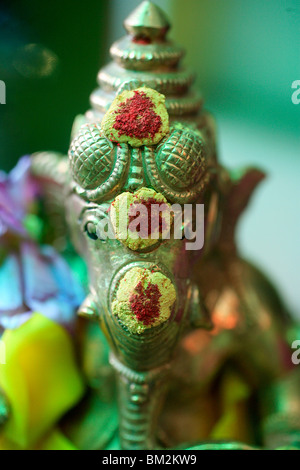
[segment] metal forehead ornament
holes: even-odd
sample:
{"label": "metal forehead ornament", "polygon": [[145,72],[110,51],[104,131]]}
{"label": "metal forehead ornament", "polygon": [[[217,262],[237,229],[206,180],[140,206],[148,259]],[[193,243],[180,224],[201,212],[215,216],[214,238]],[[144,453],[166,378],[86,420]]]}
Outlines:
{"label": "metal forehead ornament", "polygon": [[[99,86],[91,95],[91,110],[75,121],[69,155],[68,181],[65,202],[67,218],[74,245],[87,262],[90,281],[89,294],[79,312],[83,317],[98,320],[110,346],[110,362],[117,374],[119,391],[119,426],[121,447],[125,449],[144,449],[156,447],[157,421],[163,397],[173,371],[181,366],[172,360],[176,352],[185,347],[182,338],[188,333],[194,344],[202,344],[196,330],[214,326],[215,334],[208,340],[218,345],[208,360],[212,364],[219,362],[236,343],[220,340],[224,335],[246,335],[247,325],[262,331],[256,315],[263,308],[253,304],[253,299],[244,288],[243,277],[250,269],[238,257],[234,241],[235,225],[257,183],[264,177],[257,169],[241,175],[238,185],[217,161],[214,122],[210,115],[202,108],[202,98],[192,87],[194,74],[178,65],[185,52],[166,37],[170,26],[163,12],[151,2],[143,2],[124,22],[128,35],[111,46],[113,62],[101,69],[98,75]],[[135,219],[129,213],[137,204],[148,208],[154,205],[163,205],[167,209],[174,204],[181,208],[189,204],[194,215],[198,204],[204,204],[205,244],[201,251],[186,250],[189,240],[163,236],[164,213],[159,215],[158,224],[154,227],[147,213],[148,228],[143,237],[136,238],[128,229],[126,237],[122,237],[117,224],[127,210],[126,225]],[[190,372],[189,381],[206,382],[208,372],[200,353],[197,365],[190,368],[186,359],[186,370]],[[37,173],[50,170],[43,158],[36,154],[34,165]],[[100,236],[110,228],[114,236]],[[230,311],[230,328],[226,315]],[[154,240],[150,236],[153,231],[157,232]],[[264,315],[271,316],[264,306]],[[193,376],[197,368],[197,379]]]}

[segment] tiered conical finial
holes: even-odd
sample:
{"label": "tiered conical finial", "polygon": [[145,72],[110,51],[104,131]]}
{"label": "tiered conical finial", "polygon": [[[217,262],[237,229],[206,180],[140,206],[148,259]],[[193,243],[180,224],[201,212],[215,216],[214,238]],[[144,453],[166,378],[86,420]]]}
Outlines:
{"label": "tiered conical finial", "polygon": [[90,98],[92,109],[85,114],[88,121],[101,121],[104,115],[120,89],[144,86],[152,88],[165,95],[166,99],[166,106],[171,120],[195,122],[203,117],[199,113],[202,104],[202,100],[198,93],[191,88],[195,75],[189,70],[182,67],[180,62],[184,54],[184,49],[166,38],[166,34],[170,25],[161,9],[150,1],[145,1],[131,13],[124,23],[128,35],[115,42],[110,50],[113,61],[100,70],[97,78],[99,86],[92,94]]}
{"label": "tiered conical finial", "polygon": [[143,37],[151,39],[163,38],[170,27],[170,25],[164,13],[160,8],[150,1],[145,1],[140,5],[128,16],[124,22],[124,26],[127,32],[135,37]]}

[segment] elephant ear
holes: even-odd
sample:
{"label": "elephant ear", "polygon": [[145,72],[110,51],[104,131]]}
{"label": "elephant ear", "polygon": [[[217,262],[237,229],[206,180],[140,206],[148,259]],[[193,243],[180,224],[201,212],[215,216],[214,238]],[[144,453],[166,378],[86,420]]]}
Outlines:
{"label": "elephant ear", "polygon": [[258,185],[266,176],[264,172],[255,168],[250,168],[246,169],[243,169],[236,171],[230,173],[230,188],[225,198],[222,227],[221,232],[221,246],[225,249],[232,249],[235,245],[235,237],[236,227],[241,215],[247,207],[254,192],[254,191]]}
{"label": "elephant ear", "polygon": [[46,241],[51,243],[59,241],[58,246],[64,240],[67,232],[65,217],[64,197],[68,178],[68,172],[69,166],[68,157],[62,154],[54,152],[38,152],[31,155],[31,172],[36,182],[42,202],[43,210],[43,214],[49,222],[48,225],[50,229],[46,237]]}
{"label": "elephant ear", "polygon": [[37,152],[31,155],[31,172],[35,178],[43,184],[56,186],[56,188],[65,186],[67,180],[68,166],[68,156],[55,152]]}

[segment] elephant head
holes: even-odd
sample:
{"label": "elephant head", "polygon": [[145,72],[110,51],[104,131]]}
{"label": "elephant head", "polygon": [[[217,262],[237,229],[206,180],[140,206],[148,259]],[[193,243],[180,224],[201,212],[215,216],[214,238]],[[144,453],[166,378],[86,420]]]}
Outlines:
{"label": "elephant head", "polygon": [[[76,249],[87,262],[90,279],[90,292],[80,312],[84,316],[97,317],[111,347],[111,361],[123,379],[123,386],[139,401],[148,409],[156,392],[146,392],[145,387],[156,389],[165,375],[178,342],[184,331],[194,326],[207,326],[207,321],[198,303],[198,317],[195,313],[195,296],[199,296],[190,280],[192,265],[203,247],[204,201],[209,194],[214,175],[209,142],[206,135],[195,127],[174,123],[169,126],[166,108],[166,130],[155,144],[150,138],[133,140],[132,135],[120,141],[112,139],[105,122],[116,115],[113,105],[102,123],[90,123],[83,125],[72,141],[69,152],[70,179],[65,200],[67,219]],[[164,108],[164,97],[155,91],[143,87],[120,93],[117,98],[121,104],[148,94],[152,100],[161,100]],[[150,211],[155,207],[159,207],[158,224],[155,237]],[[123,238],[116,224],[124,215],[126,234]],[[131,232],[129,221],[135,222],[136,232]],[[145,221],[147,233],[143,236],[141,226]],[[140,123],[149,108],[139,114]],[[196,231],[187,226],[190,222],[195,222]],[[139,393],[135,390],[136,385],[143,385]],[[164,222],[169,229],[162,233]],[[139,435],[144,447],[146,441]],[[131,214],[137,204],[138,210]],[[147,213],[142,214],[143,207]]]}

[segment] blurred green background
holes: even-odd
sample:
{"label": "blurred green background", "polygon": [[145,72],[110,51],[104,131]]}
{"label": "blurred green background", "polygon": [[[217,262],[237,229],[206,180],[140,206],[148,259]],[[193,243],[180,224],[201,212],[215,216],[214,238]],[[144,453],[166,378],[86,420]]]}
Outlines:
{"label": "blurred green background", "polygon": [[72,123],[75,115],[87,109],[89,93],[95,86],[95,77],[103,61],[108,45],[108,31],[107,27],[108,5],[107,1],[91,0],[87,3],[77,0],[48,1],[32,0],[10,0],[6,2],[2,0],[0,4],[0,79],[6,83],[6,105],[0,105],[0,167],[6,170],[10,169],[21,155],[44,149],[67,151]]}
{"label": "blurred green background", "polygon": [[[291,100],[293,80],[300,80],[300,0],[161,0],[156,3],[165,9],[173,24],[170,36],[188,49],[185,61],[197,71],[197,85],[204,95],[207,107],[215,115],[218,126],[220,159],[227,167],[257,165],[267,172],[268,178],[257,191],[251,207],[239,228],[239,243],[245,255],[260,265],[279,287],[292,311],[300,317],[299,267],[300,263],[300,105],[294,105]],[[97,70],[108,60],[109,44],[124,34],[122,23],[127,14],[139,4],[140,0],[92,0],[85,2],[74,0],[43,2],[36,0],[11,0],[6,3],[2,1],[0,9],[0,79],[5,81],[7,88],[7,105],[0,105],[0,167],[9,170],[21,155],[43,149],[67,151],[73,116],[86,110],[90,93],[95,86]]]}

